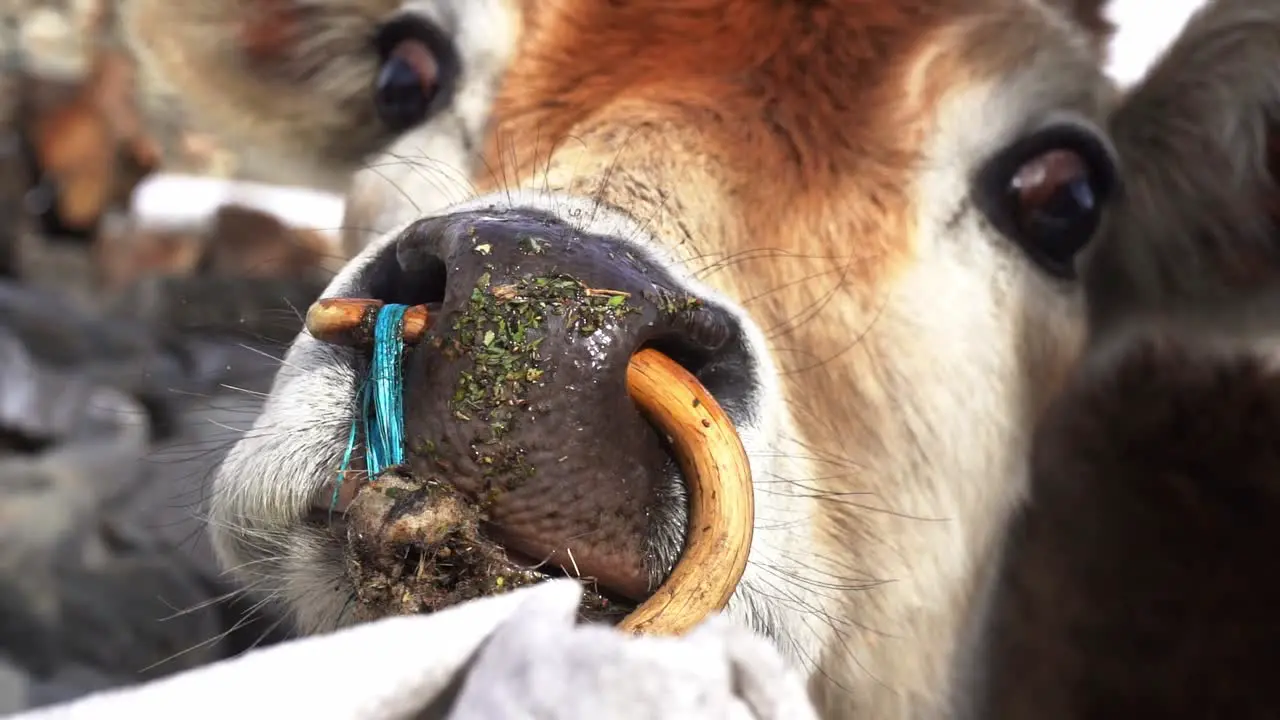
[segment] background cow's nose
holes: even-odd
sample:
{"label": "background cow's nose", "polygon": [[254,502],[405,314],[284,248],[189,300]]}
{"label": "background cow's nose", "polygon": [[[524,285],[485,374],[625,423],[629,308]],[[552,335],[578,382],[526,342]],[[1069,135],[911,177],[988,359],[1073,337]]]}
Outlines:
{"label": "background cow's nose", "polygon": [[[477,534],[530,563],[549,561],[621,598],[639,601],[657,587],[683,548],[685,508],[682,480],[665,444],[628,397],[625,378],[630,357],[644,346],[657,347],[695,371],[740,335],[730,315],[685,293],[667,271],[617,239],[586,234],[544,214],[510,211],[466,213],[425,220],[412,227],[369,266],[363,287],[377,300],[431,306],[432,323],[423,341],[406,351],[404,370],[407,476],[433,498],[384,507],[383,512],[418,512],[427,505],[440,506],[440,487],[472,508]],[[365,522],[361,572],[402,552],[387,553],[386,543],[439,544],[444,536],[430,531],[416,538],[381,536]],[[439,601],[441,605],[464,598],[471,588]],[[476,534],[466,534],[463,543],[483,542]],[[494,563],[493,556],[482,554],[474,562]],[[468,572],[493,575],[491,570],[471,568]]]}

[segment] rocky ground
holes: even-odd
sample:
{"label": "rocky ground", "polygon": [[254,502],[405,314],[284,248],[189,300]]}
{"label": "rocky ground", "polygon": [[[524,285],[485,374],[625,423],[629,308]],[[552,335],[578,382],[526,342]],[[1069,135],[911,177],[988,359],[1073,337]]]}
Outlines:
{"label": "rocky ground", "polygon": [[[322,286],[323,277],[247,278],[231,275],[145,278],[123,290],[105,294],[95,274],[91,244],[30,230],[22,239],[26,249],[22,277],[0,281],[0,714],[193,667],[281,637],[287,632],[276,617],[236,594],[214,568],[200,520],[205,480],[229,445],[251,425],[287,342],[300,327],[300,315]],[[74,78],[83,70],[79,22],[89,3],[81,0],[0,0],[0,17],[16,20],[0,42],[0,56],[53,76]],[[144,98],[148,123],[168,149],[165,168],[214,175],[265,178],[216,145],[190,152],[179,99],[147,84]]]}

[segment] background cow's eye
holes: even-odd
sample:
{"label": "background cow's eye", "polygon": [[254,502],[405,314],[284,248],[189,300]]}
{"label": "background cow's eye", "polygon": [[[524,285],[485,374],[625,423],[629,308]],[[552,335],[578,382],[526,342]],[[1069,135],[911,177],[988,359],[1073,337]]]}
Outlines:
{"label": "background cow's eye", "polygon": [[991,223],[1019,246],[1046,271],[1058,277],[1070,278],[1075,276],[1075,258],[1089,243],[1099,226],[1104,204],[1110,197],[1115,181],[1115,169],[1109,154],[1095,135],[1081,128],[1064,126],[1046,129],[1022,139],[998,153],[980,172],[974,188],[974,200]]}
{"label": "background cow's eye", "polygon": [[375,43],[381,64],[374,86],[374,102],[379,119],[392,131],[401,132],[426,121],[446,103],[457,74],[456,56],[450,42],[439,29],[419,18],[399,18],[380,27]]}

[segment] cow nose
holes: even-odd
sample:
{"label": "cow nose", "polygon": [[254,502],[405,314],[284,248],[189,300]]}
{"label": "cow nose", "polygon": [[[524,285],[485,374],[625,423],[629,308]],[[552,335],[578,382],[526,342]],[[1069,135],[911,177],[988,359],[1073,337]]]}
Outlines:
{"label": "cow nose", "polygon": [[[462,213],[424,220],[410,227],[367,267],[357,289],[385,302],[429,306],[431,319],[421,341],[406,349],[403,361],[406,462],[393,477],[394,497],[350,506],[349,563],[357,587],[385,594],[361,598],[365,603],[400,602],[409,594],[415,609],[435,609],[484,593],[483,584],[523,582],[513,557],[532,565],[548,562],[587,580],[612,597],[639,603],[660,583],[680,553],[685,535],[684,485],[665,438],[650,425],[627,395],[627,368],[632,356],[643,347],[656,347],[696,373],[741,334],[729,313],[689,295],[666,269],[618,238],[589,234],[551,216],[527,211]],[[418,558],[408,574],[431,581],[401,588],[408,554]]]}

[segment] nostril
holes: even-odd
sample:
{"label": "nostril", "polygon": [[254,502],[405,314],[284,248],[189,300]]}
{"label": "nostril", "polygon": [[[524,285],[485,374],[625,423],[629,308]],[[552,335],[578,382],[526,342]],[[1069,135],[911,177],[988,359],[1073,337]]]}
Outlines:
{"label": "nostril", "polygon": [[660,352],[670,358],[696,377],[711,361],[713,354],[704,347],[692,342],[686,337],[672,333],[666,333],[652,338],[643,343],[637,350],[652,349]]}
{"label": "nostril", "polygon": [[371,283],[370,292],[373,298],[384,302],[411,305],[428,305],[441,303],[445,298],[448,270],[445,261],[436,254],[420,249],[409,252],[398,249],[393,263]]}
{"label": "nostril", "polygon": [[673,311],[668,306],[665,321],[660,324],[659,331],[646,339],[638,350],[648,348],[656,350],[675,361],[696,378],[706,391],[730,414],[744,413],[755,404],[754,396],[759,389],[756,380],[758,369],[745,329],[737,318],[721,306],[689,299]]}
{"label": "nostril", "polygon": [[[673,352],[686,353],[703,359],[697,360],[690,356],[689,362],[705,362],[707,358],[719,352],[733,339],[735,332],[735,323],[727,313],[718,308],[710,307],[696,300],[687,300],[687,307],[670,313],[671,331],[674,345]],[[686,365],[686,369],[695,372],[695,368]],[[678,346],[686,346],[684,351]]]}
{"label": "nostril", "polygon": [[718,356],[731,346],[737,334],[737,325],[733,318],[720,308],[707,305],[693,298],[687,298],[681,301],[667,301],[659,304],[665,317],[657,332],[645,340],[642,347],[650,347],[670,357],[695,376],[717,360]]}

